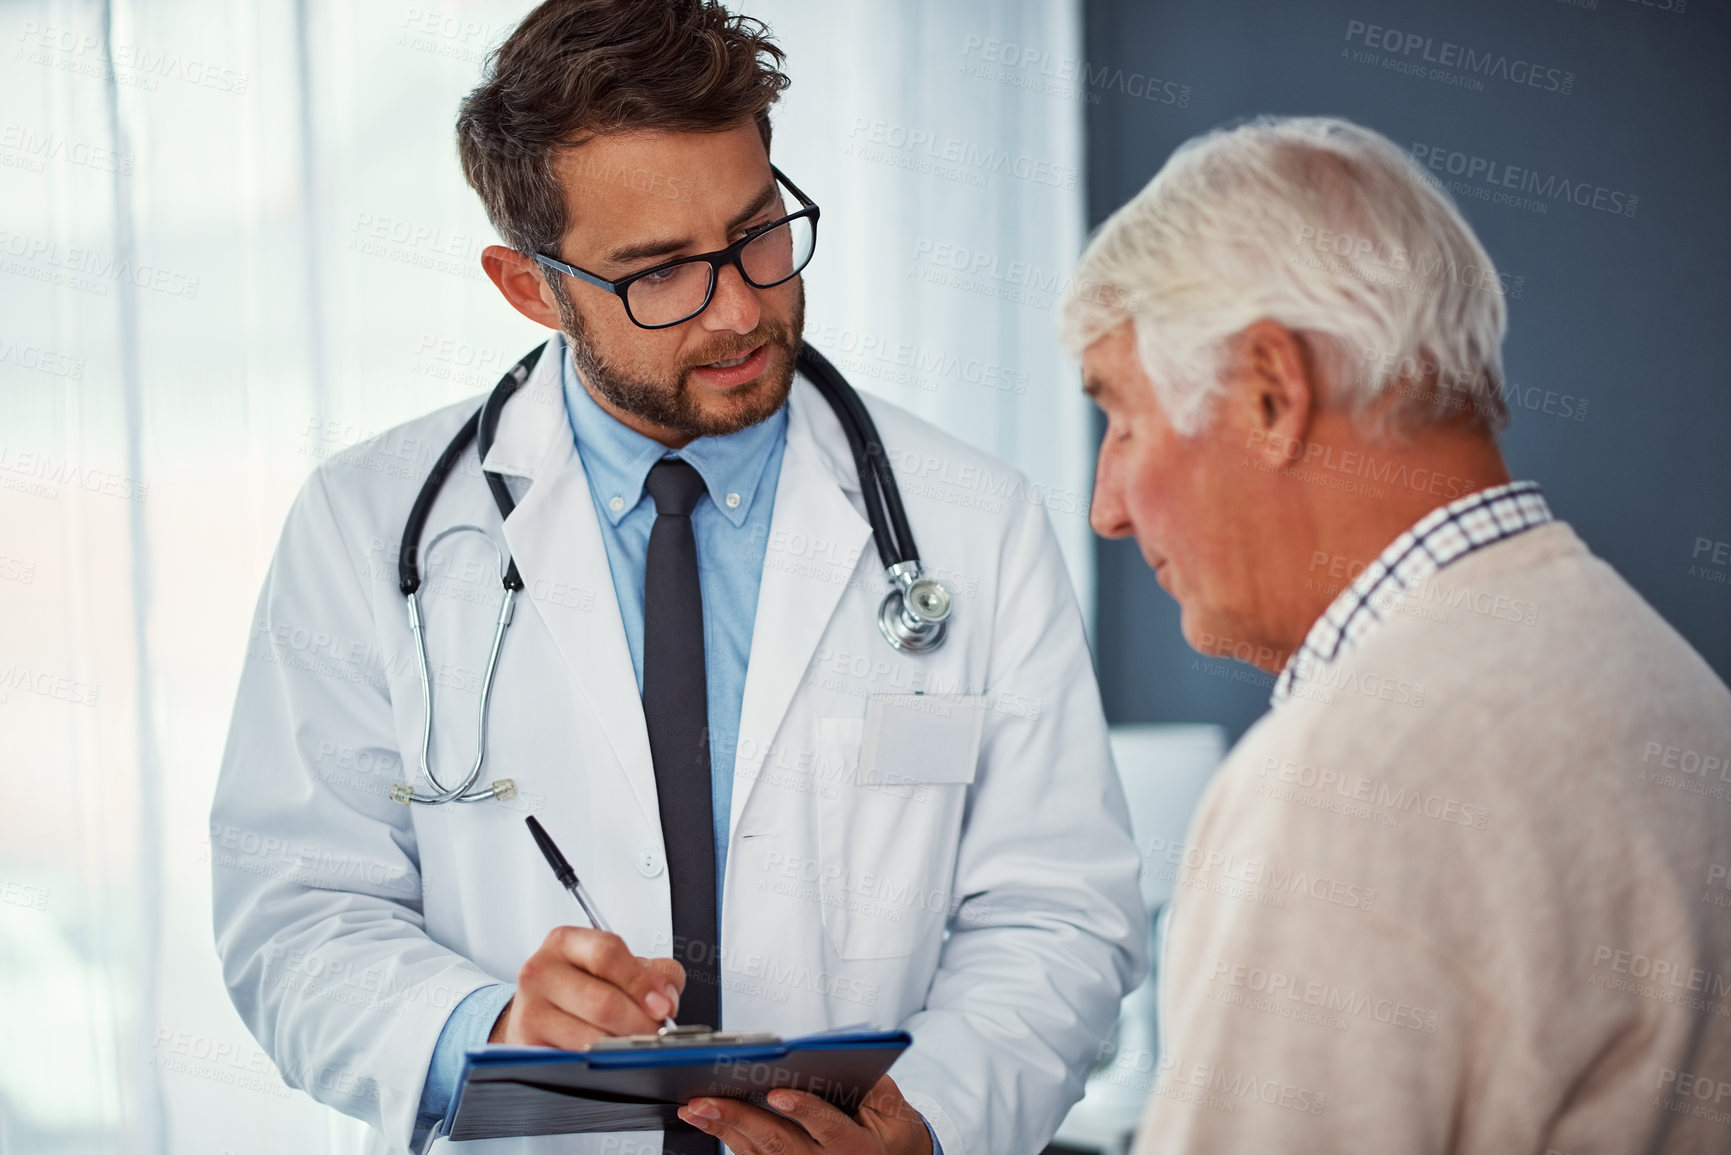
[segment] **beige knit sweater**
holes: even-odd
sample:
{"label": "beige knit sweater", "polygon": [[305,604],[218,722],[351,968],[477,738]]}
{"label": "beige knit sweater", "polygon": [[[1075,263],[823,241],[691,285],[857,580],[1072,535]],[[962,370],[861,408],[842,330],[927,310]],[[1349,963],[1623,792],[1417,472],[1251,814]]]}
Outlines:
{"label": "beige knit sweater", "polygon": [[1138,1153],[1455,1152],[1479,1155],[1731,1151],[1731,694],[1700,657],[1562,522],[1494,544],[1443,569],[1363,643],[1259,722],[1235,749],[1206,794],[1187,841],[1162,977],[1160,1075],[1135,1146]]}

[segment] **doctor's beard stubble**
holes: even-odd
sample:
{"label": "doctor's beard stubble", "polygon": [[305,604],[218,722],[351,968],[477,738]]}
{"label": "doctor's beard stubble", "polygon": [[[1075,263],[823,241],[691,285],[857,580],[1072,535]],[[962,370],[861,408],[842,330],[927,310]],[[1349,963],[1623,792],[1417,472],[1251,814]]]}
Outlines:
{"label": "doctor's beard stubble", "polygon": [[[554,279],[551,286],[574,363],[584,383],[620,410],[695,438],[733,434],[769,418],[785,403],[790,392],[804,323],[804,284],[796,279],[791,322],[786,324],[764,320],[749,334],[720,344],[682,362],[671,381],[654,381],[631,375],[607,361],[594,346],[565,288]],[[757,381],[740,389],[745,395],[723,413],[708,413],[695,401],[687,378],[695,367],[745,354],[766,343],[782,352],[782,364],[769,366]]]}

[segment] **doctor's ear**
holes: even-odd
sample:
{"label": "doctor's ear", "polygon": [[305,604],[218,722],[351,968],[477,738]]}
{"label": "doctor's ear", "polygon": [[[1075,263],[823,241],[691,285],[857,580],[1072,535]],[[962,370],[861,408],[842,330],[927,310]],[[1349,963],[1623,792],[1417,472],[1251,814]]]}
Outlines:
{"label": "doctor's ear", "polygon": [[526,317],[548,328],[557,329],[562,328],[557,304],[537,262],[520,252],[502,245],[489,245],[482,251],[481,260],[484,271],[511,305]]}
{"label": "doctor's ear", "polygon": [[1246,431],[1246,448],[1272,471],[1303,455],[1304,444],[1311,431],[1317,392],[1312,360],[1302,338],[1292,330],[1271,320],[1258,320],[1232,338],[1227,357],[1228,403],[1239,408],[1238,416]]}

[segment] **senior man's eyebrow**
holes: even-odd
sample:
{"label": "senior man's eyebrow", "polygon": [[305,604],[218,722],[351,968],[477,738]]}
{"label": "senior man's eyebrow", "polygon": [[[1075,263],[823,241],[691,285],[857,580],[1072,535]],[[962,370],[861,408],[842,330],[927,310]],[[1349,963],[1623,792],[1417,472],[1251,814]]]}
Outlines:
{"label": "senior man's eyebrow", "polygon": [[1096,401],[1106,390],[1106,385],[1101,379],[1092,375],[1086,375],[1083,380],[1082,387],[1085,394]]}

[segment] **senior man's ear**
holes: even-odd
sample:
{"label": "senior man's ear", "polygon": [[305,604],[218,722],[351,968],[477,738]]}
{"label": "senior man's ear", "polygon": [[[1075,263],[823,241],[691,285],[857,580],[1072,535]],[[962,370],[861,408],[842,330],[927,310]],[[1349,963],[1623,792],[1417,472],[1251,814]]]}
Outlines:
{"label": "senior man's ear", "polygon": [[1303,457],[1312,428],[1317,393],[1310,356],[1302,338],[1292,330],[1269,319],[1252,323],[1235,338],[1230,356],[1233,402],[1242,408],[1241,417],[1247,431],[1247,447],[1251,455],[1272,470]]}

